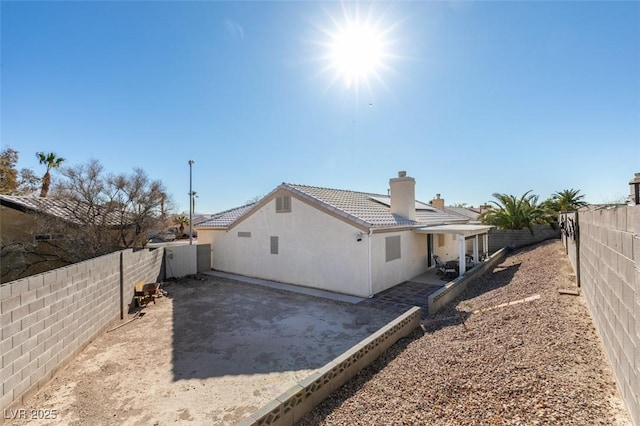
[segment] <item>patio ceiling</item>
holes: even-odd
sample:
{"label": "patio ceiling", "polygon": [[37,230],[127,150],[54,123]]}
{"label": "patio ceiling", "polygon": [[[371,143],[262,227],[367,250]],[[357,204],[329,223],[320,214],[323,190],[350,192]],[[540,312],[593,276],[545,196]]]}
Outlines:
{"label": "patio ceiling", "polygon": [[452,224],[450,225],[440,225],[423,227],[414,229],[415,232],[429,234],[455,234],[469,236],[484,234],[489,232],[493,226],[487,225],[463,224]]}

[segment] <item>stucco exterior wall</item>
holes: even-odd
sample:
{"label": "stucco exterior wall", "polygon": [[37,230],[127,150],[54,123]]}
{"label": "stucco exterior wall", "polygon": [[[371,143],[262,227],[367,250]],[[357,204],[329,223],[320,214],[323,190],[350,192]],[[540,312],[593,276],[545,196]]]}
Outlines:
{"label": "stucco exterior wall", "polygon": [[[427,249],[427,235],[408,230],[406,231],[383,233],[376,233],[372,235],[371,248],[372,262],[373,266],[372,271],[372,281],[374,294],[382,291],[416,276],[427,270],[427,261],[426,257]],[[400,236],[401,246],[401,258],[386,262],[386,237]]]}
{"label": "stucco exterior wall", "polygon": [[[10,208],[4,206],[0,206],[0,237],[3,243],[16,242],[29,244],[34,243],[34,238],[36,234],[34,230],[38,228],[38,216],[33,214],[29,214]],[[25,262],[30,265],[24,270],[20,269],[14,270],[13,265],[5,257],[0,263],[1,283],[8,282],[40,273],[66,265],[66,263],[55,260],[43,261],[42,257],[34,253],[25,253]],[[43,243],[36,243],[38,252],[45,255],[55,253],[55,249],[47,244]]]}
{"label": "stucco exterior wall", "polygon": [[[368,256],[367,234],[358,242],[355,235],[362,231],[353,226],[292,196],[290,213],[276,213],[276,200],[272,200],[228,231],[199,229],[199,241],[212,246],[212,268],[221,271],[316,288],[363,297],[369,296]],[[278,237],[278,254],[271,254],[271,237]],[[238,237],[239,233],[251,233],[250,237]]]}
{"label": "stucco exterior wall", "polygon": [[[433,248],[434,254],[438,255],[444,262],[451,260],[458,260],[459,256],[459,252],[457,236],[456,234],[442,234],[444,239],[444,245],[439,247],[438,240],[438,235],[434,233],[433,240]],[[468,244],[472,244],[470,240]],[[424,254],[426,255],[426,248]]]}
{"label": "stucco exterior wall", "polygon": [[178,246],[171,246],[165,247],[165,259],[166,265],[165,270],[166,278],[178,278],[197,273],[197,245],[180,245]]}

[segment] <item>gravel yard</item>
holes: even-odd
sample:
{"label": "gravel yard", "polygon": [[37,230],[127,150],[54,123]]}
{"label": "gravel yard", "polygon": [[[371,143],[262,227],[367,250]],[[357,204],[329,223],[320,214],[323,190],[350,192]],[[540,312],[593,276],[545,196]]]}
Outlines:
{"label": "gravel yard", "polygon": [[[488,273],[440,313],[424,322],[424,329],[397,343],[375,362],[338,390],[301,420],[300,425],[406,424],[453,425],[520,424],[573,425],[627,425],[631,424],[582,296],[561,295],[558,289],[576,289],[575,278],[560,241],[555,240],[512,252],[492,273]],[[510,306],[498,306],[508,302],[536,297]],[[464,312],[465,325],[459,321],[456,309]]]}

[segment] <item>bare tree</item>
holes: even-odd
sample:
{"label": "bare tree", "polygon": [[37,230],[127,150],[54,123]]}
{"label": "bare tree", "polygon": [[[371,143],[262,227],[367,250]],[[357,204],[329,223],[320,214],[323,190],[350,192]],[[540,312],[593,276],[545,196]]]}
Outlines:
{"label": "bare tree", "polygon": [[25,228],[30,234],[16,238],[2,237],[2,277],[10,269],[24,270],[37,262],[55,263],[56,267],[81,261],[125,248],[139,248],[145,246],[151,233],[165,230],[166,214],[174,207],[161,181],[150,179],[142,169],[134,169],[133,173],[108,174],[97,160],[91,160],[86,164],[61,169],[61,177],[48,199],[37,198],[42,208],[36,213],[30,212],[31,225]]}

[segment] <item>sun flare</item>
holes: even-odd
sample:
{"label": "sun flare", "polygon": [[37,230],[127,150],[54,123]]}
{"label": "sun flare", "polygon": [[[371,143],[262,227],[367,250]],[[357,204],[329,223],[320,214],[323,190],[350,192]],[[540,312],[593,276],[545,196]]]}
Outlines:
{"label": "sun flare", "polygon": [[341,81],[346,89],[353,89],[357,92],[361,88],[365,88],[371,91],[374,82],[384,85],[382,74],[390,68],[389,62],[396,56],[390,52],[393,42],[389,37],[394,27],[385,24],[384,14],[378,14],[371,8],[365,11],[361,10],[359,5],[342,4],[341,15],[334,15],[327,13],[330,20],[330,26],[320,26],[326,38],[322,44],[325,50],[323,56],[325,62],[323,72],[332,76],[331,84]]}
{"label": "sun flare", "polygon": [[345,28],[341,28],[333,37],[330,49],[330,58],[333,69],[346,80],[347,85],[353,82],[357,82],[362,79],[366,79],[375,74],[382,61],[384,54],[384,44],[382,38],[382,34],[373,27],[362,24],[352,24]]}

